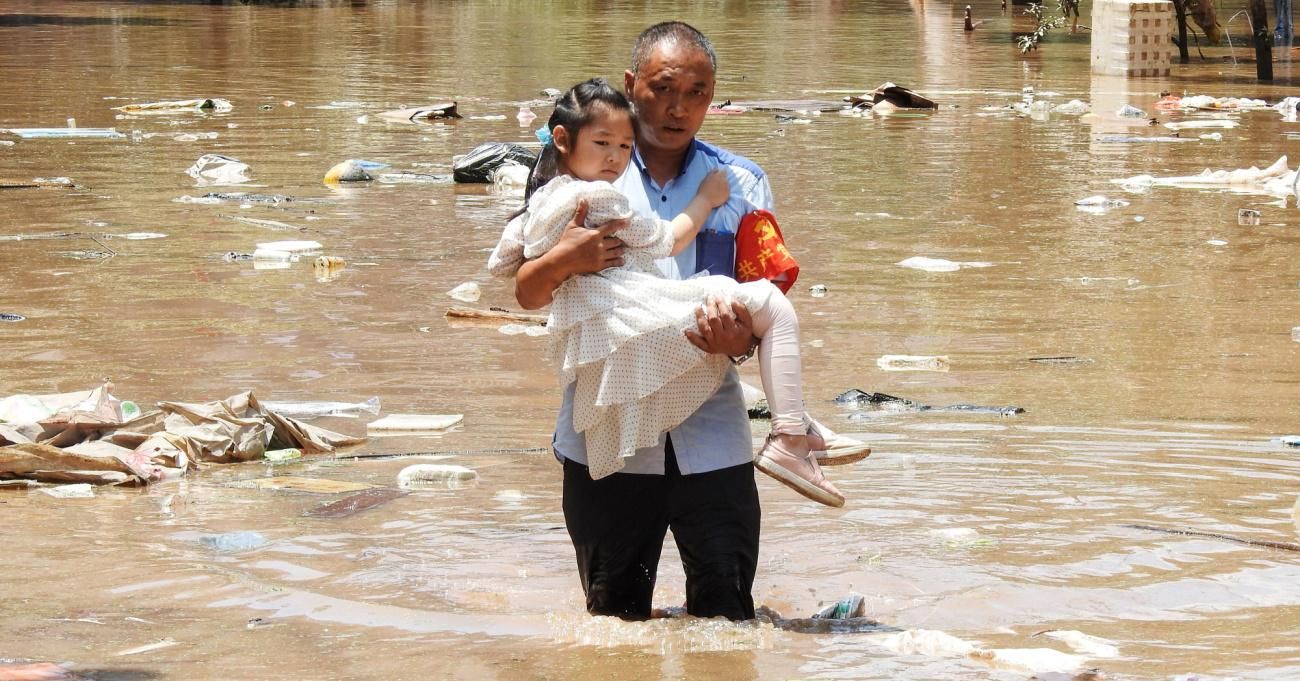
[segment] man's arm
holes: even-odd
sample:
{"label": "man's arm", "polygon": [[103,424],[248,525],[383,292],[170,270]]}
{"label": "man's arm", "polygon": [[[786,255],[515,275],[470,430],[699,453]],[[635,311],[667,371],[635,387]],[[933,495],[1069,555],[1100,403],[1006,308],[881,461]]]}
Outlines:
{"label": "man's arm", "polygon": [[[749,353],[757,341],[753,334],[752,323],[748,310],[742,305],[734,301],[727,305],[715,300],[708,303],[696,312],[697,327],[684,332],[689,341],[698,348],[710,354],[724,354],[734,357],[740,357]],[[740,186],[742,195],[752,208],[772,210],[773,200],[770,184],[765,174],[757,176],[742,172]]]}
{"label": "man's arm", "polygon": [[588,207],[586,200],[580,200],[573,220],[567,225],[559,242],[542,256],[521,265],[516,275],[515,295],[518,303],[525,309],[538,309],[549,304],[556,289],[570,277],[579,274],[598,272],[609,267],[623,265],[623,242],[612,234],[628,225],[628,220],[613,220],[596,229],[584,228]]}

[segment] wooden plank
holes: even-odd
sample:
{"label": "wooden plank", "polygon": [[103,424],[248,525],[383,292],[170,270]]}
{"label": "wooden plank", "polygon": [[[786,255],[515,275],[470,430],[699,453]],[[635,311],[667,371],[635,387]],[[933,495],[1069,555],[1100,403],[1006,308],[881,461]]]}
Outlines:
{"label": "wooden plank", "polygon": [[458,306],[449,307],[444,315],[448,318],[488,321],[507,321],[540,325],[545,325],[547,321],[547,316],[516,312],[495,308],[485,310]]}

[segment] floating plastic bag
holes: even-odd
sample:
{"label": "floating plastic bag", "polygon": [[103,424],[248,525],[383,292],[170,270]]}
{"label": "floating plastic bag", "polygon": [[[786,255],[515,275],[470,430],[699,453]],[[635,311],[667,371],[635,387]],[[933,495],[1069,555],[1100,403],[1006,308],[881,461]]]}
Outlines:
{"label": "floating plastic bag", "polygon": [[465,282],[448,291],[447,295],[459,301],[466,302],[476,302],[481,296],[481,290],[478,284],[474,282]]}
{"label": "floating plastic bag", "polygon": [[250,169],[248,165],[234,158],[216,154],[207,154],[199,158],[186,172],[190,176],[198,181],[198,185],[225,184],[239,184],[250,180],[247,174]]}
{"label": "floating plastic bag", "polygon": [[479,145],[463,156],[453,159],[453,180],[458,183],[480,183],[484,184],[493,182],[493,171],[506,164],[513,163],[531,168],[537,159],[535,154],[521,145],[496,142],[490,142]]}

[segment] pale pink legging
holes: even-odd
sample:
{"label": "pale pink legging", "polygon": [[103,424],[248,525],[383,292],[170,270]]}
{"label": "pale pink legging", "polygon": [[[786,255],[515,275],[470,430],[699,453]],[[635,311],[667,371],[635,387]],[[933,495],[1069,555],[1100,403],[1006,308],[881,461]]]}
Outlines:
{"label": "pale pink legging", "polygon": [[761,339],[758,352],[761,377],[771,417],[772,433],[802,435],[807,433],[802,389],[801,360],[799,345],[799,322],[793,306],[779,289],[766,279],[739,284],[735,298],[744,305],[751,314],[753,334]]}

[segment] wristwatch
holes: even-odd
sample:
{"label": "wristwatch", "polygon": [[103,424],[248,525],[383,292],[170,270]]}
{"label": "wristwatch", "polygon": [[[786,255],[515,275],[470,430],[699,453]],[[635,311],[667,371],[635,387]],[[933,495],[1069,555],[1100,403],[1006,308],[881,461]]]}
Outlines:
{"label": "wristwatch", "polygon": [[739,366],[741,365],[753,357],[760,343],[760,339],[751,336],[751,343],[747,352],[740,356],[736,357],[728,357],[734,366]]}

